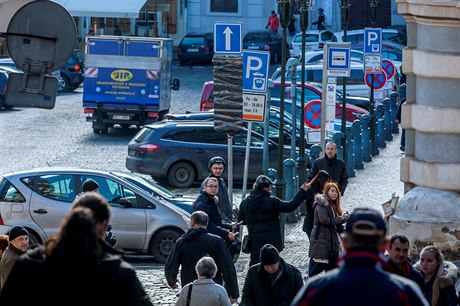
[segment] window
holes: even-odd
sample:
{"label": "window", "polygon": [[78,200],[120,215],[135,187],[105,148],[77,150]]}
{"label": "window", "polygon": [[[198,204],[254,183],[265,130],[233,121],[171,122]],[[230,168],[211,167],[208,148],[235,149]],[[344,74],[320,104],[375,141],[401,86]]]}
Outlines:
{"label": "window", "polygon": [[25,178],[21,179],[27,186],[31,187],[34,191],[42,196],[55,200],[66,202],[73,202],[76,196],[74,185],[73,175],[59,174],[50,174],[48,175],[42,175],[37,177],[31,178]]}
{"label": "window", "polygon": [[104,177],[92,175],[81,175],[80,180],[80,184],[83,184],[87,179],[91,179],[97,182],[99,186],[99,192],[111,205],[116,206],[125,206],[119,204],[121,199],[128,201],[132,205],[129,207],[139,207],[139,204],[137,202],[136,195],[133,191],[121,184],[111,179]]}
{"label": "window", "polygon": [[8,202],[21,203],[25,202],[25,198],[24,197],[16,187],[14,186],[9,182],[5,180],[5,185],[3,189],[3,191],[0,196],[0,202]]}
{"label": "window", "polygon": [[210,0],[210,12],[227,13],[238,13],[238,0]]}

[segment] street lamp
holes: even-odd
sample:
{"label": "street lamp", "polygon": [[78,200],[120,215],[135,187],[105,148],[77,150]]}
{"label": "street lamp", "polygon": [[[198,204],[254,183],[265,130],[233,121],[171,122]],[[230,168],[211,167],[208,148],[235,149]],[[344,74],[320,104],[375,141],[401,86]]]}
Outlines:
{"label": "street lamp", "polygon": [[[374,87],[373,74],[371,74],[371,80],[372,78],[370,89],[370,106],[369,111],[370,119],[370,137],[371,151],[373,156],[378,155],[378,148],[376,136],[376,125],[375,106],[374,91]],[[373,28],[376,24],[377,8],[379,0],[369,0],[370,16],[370,22]]]}
{"label": "street lamp", "polygon": [[280,16],[280,22],[282,29],[282,44],[281,67],[281,77],[280,100],[280,125],[278,142],[278,151],[277,172],[276,179],[274,183],[274,186],[276,190],[276,196],[281,199],[285,198],[284,197],[284,176],[283,169],[284,147],[284,107],[285,85],[286,61],[286,54],[287,50],[286,45],[287,44],[286,37],[286,29],[289,23],[290,19],[290,0],[278,0],[278,9]]}
{"label": "street lamp", "polygon": [[372,26],[374,27],[376,23],[377,17],[377,8],[379,0],[369,0],[370,14],[370,21]]}
{"label": "street lamp", "polygon": [[[342,139],[343,155],[343,159],[346,163],[347,158],[346,149],[346,119],[346,88],[347,78],[343,76],[342,80],[343,84],[342,93],[343,91],[342,100],[342,104],[341,127],[341,131],[344,136]],[[341,19],[343,34],[343,41],[346,42],[347,40],[347,31],[349,24],[349,12],[351,3],[351,0],[337,0],[341,10]]]}
{"label": "street lamp", "polygon": [[[305,81],[305,55],[306,33],[308,25],[308,8],[310,5],[311,0],[304,0],[301,5],[299,10],[300,16],[300,27],[302,34],[301,61],[301,102],[300,131],[300,135],[299,156],[297,160],[298,164],[298,170],[299,182],[304,183],[307,177],[306,172],[307,161],[305,157],[305,124],[304,120],[305,116],[305,89],[304,85]],[[290,84],[293,86],[297,84]]]}

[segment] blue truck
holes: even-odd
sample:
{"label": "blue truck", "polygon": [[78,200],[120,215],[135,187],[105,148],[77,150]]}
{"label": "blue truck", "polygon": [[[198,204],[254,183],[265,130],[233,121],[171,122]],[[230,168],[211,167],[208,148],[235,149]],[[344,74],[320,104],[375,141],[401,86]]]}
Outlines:
{"label": "blue truck", "polygon": [[86,38],[85,73],[83,96],[83,106],[87,122],[92,122],[93,133],[100,134],[106,134],[109,128],[117,124],[123,127],[128,127],[132,125],[141,126],[161,120],[165,114],[169,112],[171,100],[171,89],[179,90],[179,79],[172,80],[172,68],[173,40],[169,38],[136,37],[120,36],[89,36]]}

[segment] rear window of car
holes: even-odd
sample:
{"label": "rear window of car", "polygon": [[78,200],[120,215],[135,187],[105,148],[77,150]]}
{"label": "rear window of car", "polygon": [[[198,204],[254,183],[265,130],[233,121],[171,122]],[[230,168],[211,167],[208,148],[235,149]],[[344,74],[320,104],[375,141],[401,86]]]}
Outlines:
{"label": "rear window of car", "polygon": [[319,35],[317,34],[306,34],[306,42],[318,42],[319,40]]}
{"label": "rear window of car", "polygon": [[177,131],[172,131],[166,134],[163,139],[185,142],[205,143],[210,144],[227,144],[226,134],[219,132],[214,130],[214,128],[208,129],[200,129],[192,128],[194,129]]}
{"label": "rear window of car", "polygon": [[271,40],[270,33],[249,33],[247,34],[246,34],[243,40],[245,42],[266,42]]}
{"label": "rear window of car", "polygon": [[0,177],[0,180],[3,179],[0,183],[0,191],[1,189],[0,198],[0,202],[5,202],[22,203],[26,201],[25,198],[18,189],[7,180]]}
{"label": "rear window of car", "polygon": [[205,38],[203,37],[184,37],[181,44],[188,44],[186,45],[193,44],[205,44],[206,42]]}
{"label": "rear window of car", "polygon": [[156,129],[147,128],[143,128],[135,135],[133,139],[137,142],[141,142],[145,140],[146,140],[149,135],[154,135],[156,131],[154,130]]}

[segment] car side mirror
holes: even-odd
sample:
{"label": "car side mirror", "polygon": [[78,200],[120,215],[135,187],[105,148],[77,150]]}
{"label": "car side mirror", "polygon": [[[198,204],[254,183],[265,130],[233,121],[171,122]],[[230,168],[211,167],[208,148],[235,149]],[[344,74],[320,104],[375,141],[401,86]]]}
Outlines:
{"label": "car side mirror", "polygon": [[120,205],[126,208],[128,208],[132,207],[132,204],[125,198],[121,198],[118,203]]}

